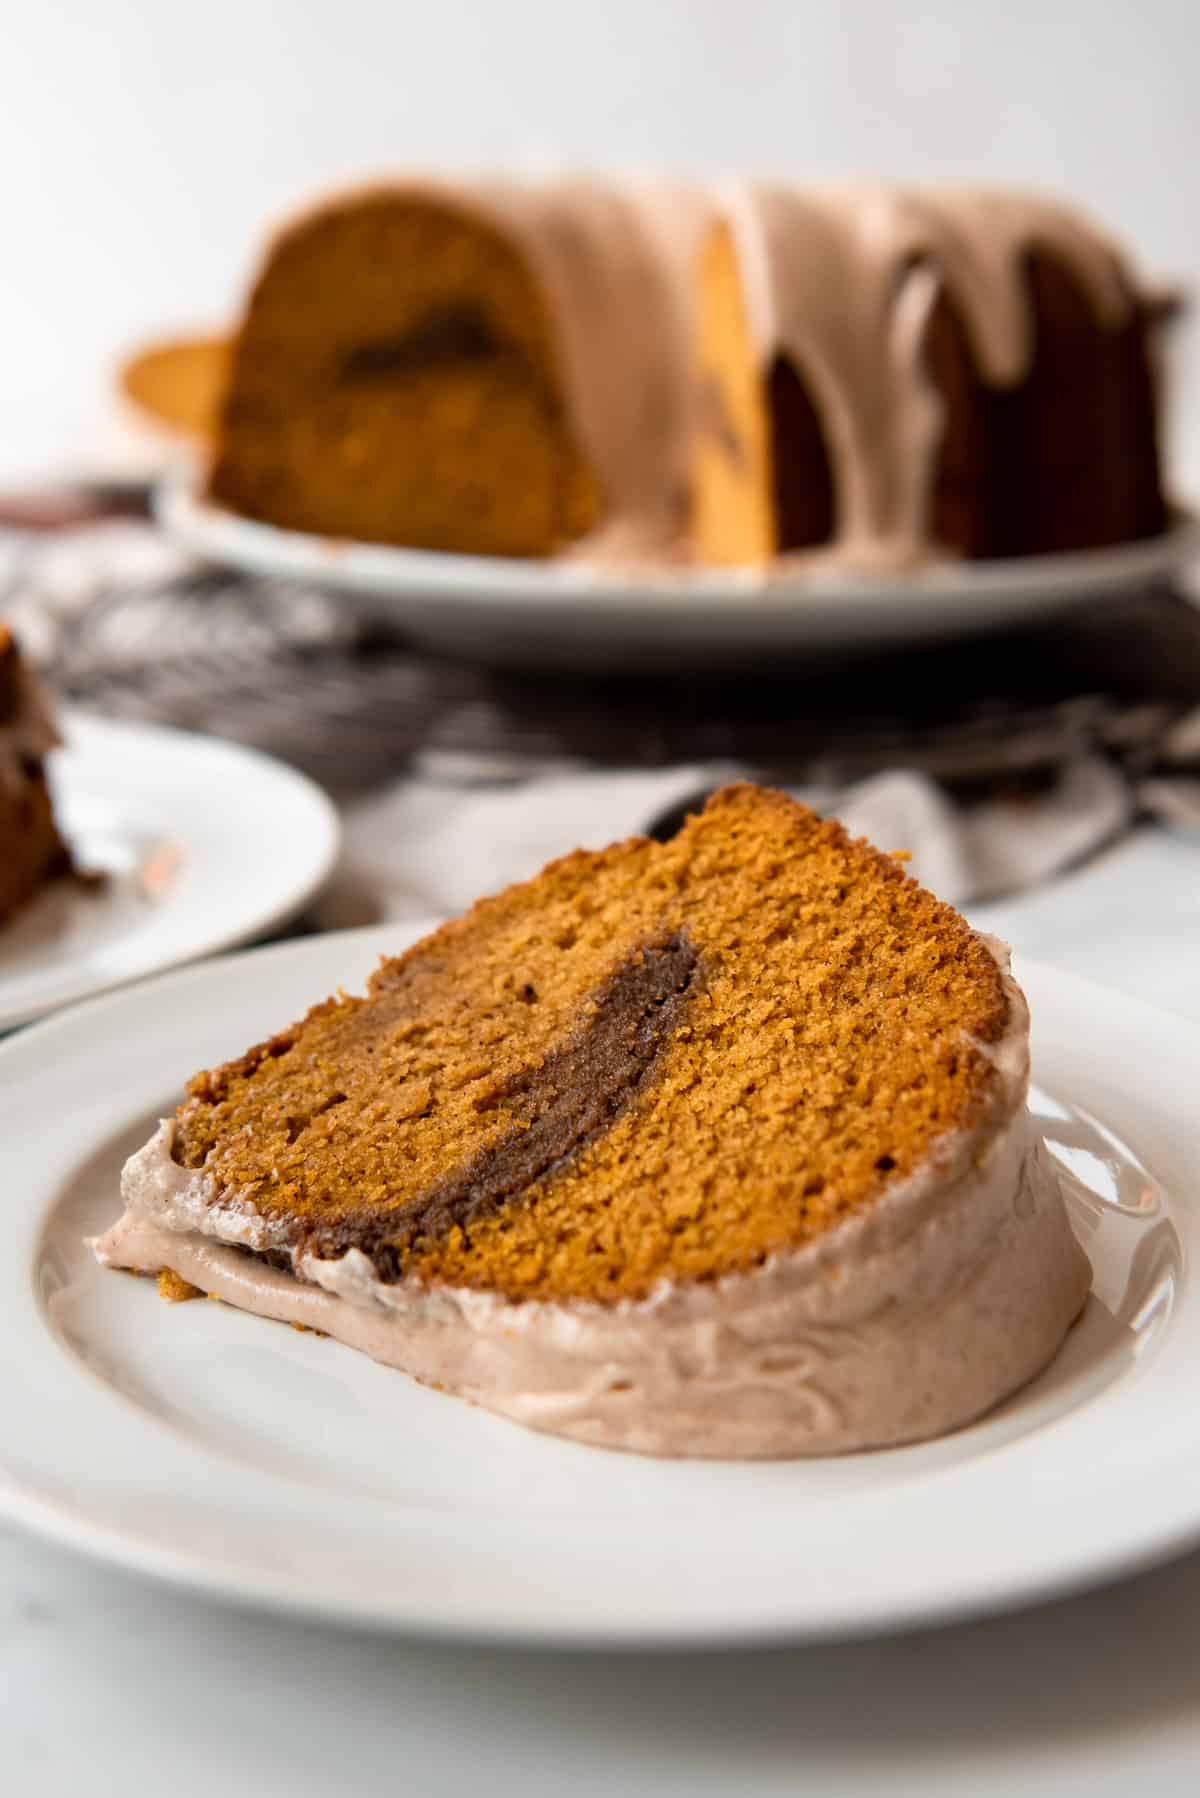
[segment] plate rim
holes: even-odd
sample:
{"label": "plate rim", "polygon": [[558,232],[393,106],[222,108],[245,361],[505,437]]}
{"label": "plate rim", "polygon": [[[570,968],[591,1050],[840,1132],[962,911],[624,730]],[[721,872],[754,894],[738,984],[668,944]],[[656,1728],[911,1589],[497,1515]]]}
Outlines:
{"label": "plate rim", "polygon": [[[103,976],[83,981],[66,994],[47,1003],[6,1003],[4,967],[0,958],[0,1034],[36,1023],[59,1011],[200,960],[213,958],[278,928],[303,910],[331,877],[341,851],[343,833],[340,815],[330,796],[311,777],[280,758],[238,741],[162,723],[109,717],[84,707],[62,704],[56,714],[62,742],[51,754],[55,758],[65,749],[85,753],[109,740],[131,749],[141,742],[151,752],[156,742],[170,742],[173,751],[187,753],[199,745],[205,758],[225,757],[265,776],[278,788],[287,788],[310,809],[308,833],[309,867],[288,896],[275,899],[267,908],[247,906],[245,921],[196,934],[194,942],[183,953],[154,957],[139,969],[108,978]],[[61,764],[51,763],[52,779],[61,792]]]}
{"label": "plate rim", "polygon": [[203,491],[203,473],[166,474],[153,488],[154,518],[172,539],[193,552],[219,558],[250,574],[314,581],[326,592],[369,599],[388,596],[462,603],[499,614],[510,608],[533,617],[566,603],[577,611],[644,614],[661,606],[678,619],[681,602],[693,612],[720,618],[732,606],[744,622],[747,611],[783,621],[832,604],[852,614],[916,602],[929,609],[955,610],[962,601],[1004,601],[1039,592],[1058,605],[1079,602],[1130,586],[1200,557],[1200,509],[1174,503],[1168,528],[1155,536],[1103,548],[981,561],[949,560],[901,574],[874,575],[860,571],[802,570],[767,581],[753,569],[717,568],[642,571],[624,576],[584,562],[479,556],[368,543],[294,531],[242,516],[212,502]]}
{"label": "plate rim", "polygon": [[[23,1491],[0,1466],[0,1513],[61,1543],[132,1571],[216,1599],[395,1633],[525,1646],[670,1648],[860,1638],[996,1613],[1065,1595],[1161,1562],[1200,1541],[1200,1492],[1185,1504],[1176,1495],[1154,1527],[1139,1529],[1134,1518],[1120,1543],[1078,1548],[1054,1573],[1033,1567],[1024,1578],[1009,1578],[998,1588],[986,1579],[900,1607],[892,1603],[884,1617],[795,1616],[751,1611],[717,1620],[706,1615],[646,1626],[625,1618],[563,1617],[547,1613],[501,1617],[453,1604],[397,1611],[394,1595],[374,1604],[361,1596],[298,1589],[294,1578],[214,1560],[194,1549],[177,1550],[112,1527],[80,1510]],[[428,925],[374,926],[273,945],[174,970],[132,989],[108,993],[47,1019],[0,1046],[0,1087],[13,1060],[42,1058],[57,1036],[85,1031],[104,1041],[114,1013],[146,1001],[150,987],[176,995],[252,959],[303,963],[309,956],[396,950]],[[1017,975],[1024,985],[1058,988],[1061,1000],[1094,1008],[1161,1036],[1164,1027],[1195,1044],[1200,1029],[1195,1021],[1040,962],[1018,957]],[[282,1476],[268,1478],[238,1467],[242,1482],[284,1492],[290,1483]],[[40,1318],[43,1346],[81,1379],[85,1374],[65,1356]],[[1192,1134],[1200,1142],[1200,1123],[1192,1123]]]}

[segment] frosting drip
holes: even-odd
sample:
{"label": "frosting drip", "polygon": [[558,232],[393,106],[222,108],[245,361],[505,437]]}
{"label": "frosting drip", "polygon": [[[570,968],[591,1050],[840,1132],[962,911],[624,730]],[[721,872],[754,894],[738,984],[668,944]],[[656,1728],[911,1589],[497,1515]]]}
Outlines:
{"label": "frosting drip", "polygon": [[936,553],[929,527],[931,487],[944,418],[926,369],[927,329],[936,301],[945,293],[961,321],[979,376],[989,387],[1013,387],[1029,375],[1036,345],[1026,266],[1033,251],[1046,251],[1075,280],[1101,329],[1118,329],[1130,319],[1137,295],[1132,275],[1109,240],[1067,209],[1033,195],[984,190],[821,190],[734,182],[709,188],[571,180],[480,187],[481,205],[517,237],[546,293],[560,333],[566,399],[580,442],[597,472],[609,506],[606,523],[568,553],[583,560],[622,560],[678,548],[684,529],[691,454],[699,421],[694,363],[697,263],[706,234],[722,219],[734,234],[749,316],[764,373],[775,356],[786,356],[805,382],[822,425],[831,461],[836,507],[835,541],[808,559],[873,569],[910,566]]}
{"label": "frosting drip", "polygon": [[836,540],[818,559],[862,566],[905,566],[930,554],[929,514],[934,465],[942,434],[941,406],[926,370],[926,331],[935,303],[944,291],[960,317],[981,377],[991,387],[1010,387],[1027,378],[1036,345],[1025,263],[1034,249],[1047,249],[1077,282],[1102,328],[1117,329],[1131,317],[1134,292],[1111,244],[1068,212],[1036,197],[978,191],[936,193],[898,190],[814,191],[766,186],[742,190],[730,207],[743,267],[751,269],[752,310],[763,364],[783,355],[806,383],[823,428],[835,490]]}

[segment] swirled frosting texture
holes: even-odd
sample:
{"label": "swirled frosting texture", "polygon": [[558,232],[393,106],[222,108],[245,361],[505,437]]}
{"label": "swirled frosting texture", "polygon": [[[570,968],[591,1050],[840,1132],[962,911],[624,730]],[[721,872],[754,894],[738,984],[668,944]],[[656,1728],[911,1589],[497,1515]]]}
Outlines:
{"label": "swirled frosting texture", "polygon": [[125,1166],[125,1216],[96,1246],[102,1262],[149,1272],[165,1267],[243,1309],[319,1329],[370,1355],[531,1427],[592,1444],[662,1455],[750,1458],[830,1454],[931,1438],[978,1417],[1038,1373],[1051,1359],[1087,1297],[1091,1271],[1070,1227],[1053,1166],[1024,1105],[1028,1076],[1028,1014],[1020,990],[1010,982],[1011,1027],[996,1053],[996,1101],[985,1120],[943,1142],[926,1167],[801,1250],[713,1283],[664,1284],[646,1300],[616,1304],[509,1302],[487,1292],[383,1282],[360,1249],[333,1261],[300,1256],[290,1274],[238,1251],[273,1249],[272,1228],[234,1193],[217,1194],[205,1175],[173,1161],[171,1120]]}

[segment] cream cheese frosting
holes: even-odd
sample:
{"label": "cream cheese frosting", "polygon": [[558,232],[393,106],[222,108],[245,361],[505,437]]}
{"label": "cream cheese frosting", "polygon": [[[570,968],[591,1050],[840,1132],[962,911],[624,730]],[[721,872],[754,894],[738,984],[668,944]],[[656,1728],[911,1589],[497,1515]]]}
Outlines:
{"label": "cream cheese frosting", "polygon": [[713,1283],[663,1284],[647,1298],[608,1306],[578,1301],[513,1303],[487,1291],[384,1282],[358,1248],[333,1261],[298,1255],[290,1272],[244,1253],[280,1248],[272,1226],[236,1192],[219,1192],[210,1177],[173,1160],[174,1121],[166,1120],[122,1172],[123,1217],[94,1246],[103,1264],[151,1273],[167,1267],[207,1292],[258,1315],[307,1325],[429,1383],[534,1428],[595,1445],[659,1455],[726,1457],[810,1456],[904,1443],[944,1433],[984,1413],[1037,1374],[1051,1359],[1088,1296],[1091,1269],[1071,1229],[1054,1167],[1027,1111],[1028,1013],[1021,991],[1008,975],[1009,1031],[994,1051],[997,1094],[985,1119],[939,1143],[924,1168],[804,1247]]}

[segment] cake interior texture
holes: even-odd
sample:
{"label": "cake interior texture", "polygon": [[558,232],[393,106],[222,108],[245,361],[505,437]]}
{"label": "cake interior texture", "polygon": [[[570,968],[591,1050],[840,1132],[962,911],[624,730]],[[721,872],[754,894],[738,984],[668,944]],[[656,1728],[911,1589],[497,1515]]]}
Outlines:
{"label": "cake interior texture", "polygon": [[924,1166],[941,1139],[977,1124],[997,1098],[992,1050],[1007,1028],[1009,1003],[994,956],[958,915],[909,880],[901,866],[775,792],[728,788],[665,846],[641,839],[556,862],[535,881],[487,900],[375,974],[366,997],[337,996],[238,1061],[195,1078],[178,1118],[174,1157],[264,1219],[279,1250],[331,1259],[357,1247],[385,1279],[487,1289],[513,1299],[636,1301],[662,1282],[712,1282],[804,1245]]}
{"label": "cake interior texture", "polygon": [[211,490],[240,510],[286,527],[385,542],[400,528],[415,545],[450,550],[462,545],[465,520],[472,547],[482,554],[544,554],[588,530],[598,517],[598,495],[566,422],[553,333],[544,300],[525,262],[501,232],[450,207],[420,201],[398,207],[381,195],[327,211],[285,237],[258,287],[235,347],[232,379],[222,418]]}

